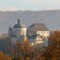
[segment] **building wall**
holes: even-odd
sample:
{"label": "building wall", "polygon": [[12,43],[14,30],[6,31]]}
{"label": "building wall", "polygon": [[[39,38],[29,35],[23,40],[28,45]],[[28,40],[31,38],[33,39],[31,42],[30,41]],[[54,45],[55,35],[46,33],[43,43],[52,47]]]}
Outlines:
{"label": "building wall", "polygon": [[15,37],[12,37],[11,40],[12,45],[16,44],[18,41],[19,40]]}
{"label": "building wall", "polygon": [[23,35],[26,35],[26,28],[14,28],[13,31],[13,35],[17,35],[15,36],[19,37]]}
{"label": "building wall", "polygon": [[26,35],[26,28],[21,28],[21,35]]}
{"label": "building wall", "polygon": [[42,36],[47,37],[51,34],[50,33],[49,31],[37,31],[37,35],[38,34]]}
{"label": "building wall", "polygon": [[39,36],[37,36],[36,39],[36,44],[39,44],[44,43],[43,38],[42,38]]}
{"label": "building wall", "polygon": [[50,31],[43,31],[39,30],[36,28],[28,28],[27,30],[27,34],[28,36],[33,35],[40,34],[42,36],[48,37],[50,35]]}
{"label": "building wall", "polygon": [[11,37],[12,35],[12,30],[8,30],[8,36]]}
{"label": "building wall", "polygon": [[28,36],[33,35],[37,34],[36,33],[36,29],[32,27],[33,28],[27,28],[27,34]]}

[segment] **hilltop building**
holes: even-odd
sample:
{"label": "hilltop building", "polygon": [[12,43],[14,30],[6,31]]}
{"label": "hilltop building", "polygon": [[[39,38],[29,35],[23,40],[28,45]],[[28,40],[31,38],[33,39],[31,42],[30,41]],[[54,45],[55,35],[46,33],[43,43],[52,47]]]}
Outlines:
{"label": "hilltop building", "polygon": [[8,34],[12,41],[12,44],[16,43],[16,42],[22,38],[22,36],[25,36],[26,34],[26,29],[25,25],[21,24],[21,18],[19,18],[17,24],[14,25],[13,28],[9,27]]}
{"label": "hilltop building", "polygon": [[33,35],[39,34],[39,35],[47,37],[49,36],[49,31],[47,27],[42,23],[35,23],[31,25],[27,28],[27,34],[28,36]]}
{"label": "hilltop building", "polygon": [[[48,38],[50,34],[50,32],[46,26],[42,23],[35,23],[31,25],[27,28],[27,35],[30,41],[32,46],[35,45],[40,44],[48,45]],[[46,44],[44,44],[44,43],[45,43]]]}
{"label": "hilltop building", "polygon": [[30,46],[38,45],[43,44],[44,45],[48,45],[48,37],[50,34],[50,33],[47,27],[42,23],[35,23],[31,25],[27,28],[25,27],[26,26],[21,23],[21,18],[19,18],[17,24],[14,25],[12,29],[9,25],[9,29],[8,32],[10,39],[11,37],[12,44],[14,44],[19,41],[22,41],[24,37],[25,41],[28,37],[28,39],[30,42]]}

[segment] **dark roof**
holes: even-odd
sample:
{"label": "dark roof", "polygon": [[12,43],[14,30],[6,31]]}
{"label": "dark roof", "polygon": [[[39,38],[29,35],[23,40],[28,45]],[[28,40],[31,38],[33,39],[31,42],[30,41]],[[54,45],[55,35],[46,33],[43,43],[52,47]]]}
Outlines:
{"label": "dark roof", "polygon": [[19,18],[17,22],[18,23],[14,25],[13,28],[26,28],[24,27],[26,26],[21,24],[21,19]]}
{"label": "dark roof", "polygon": [[36,35],[32,35],[28,36],[28,39],[34,39],[38,36]]}
{"label": "dark roof", "polygon": [[25,28],[25,26],[17,23],[17,24],[14,25],[13,28]]}
{"label": "dark roof", "polygon": [[35,28],[39,31],[48,31],[48,28],[42,23],[35,23],[31,25],[27,28]]}
{"label": "dark roof", "polygon": [[38,34],[39,35],[32,35],[28,37],[29,41],[31,42],[35,42],[36,37],[39,36],[44,40],[45,40],[45,37]]}
{"label": "dark roof", "polygon": [[12,30],[12,28],[9,28],[9,30]]}
{"label": "dark roof", "polygon": [[28,37],[30,43],[37,41],[34,39],[38,36],[36,35],[32,35]]}
{"label": "dark roof", "polygon": [[36,37],[38,36],[42,38],[44,42],[45,40],[46,42],[46,37],[42,36],[38,34],[38,35],[32,35],[28,37],[29,41],[31,42],[35,42],[36,41]]}
{"label": "dark roof", "polygon": [[45,37],[38,34],[34,35],[31,35],[27,38],[30,39],[34,39],[38,36],[42,37],[40,38],[45,38]]}

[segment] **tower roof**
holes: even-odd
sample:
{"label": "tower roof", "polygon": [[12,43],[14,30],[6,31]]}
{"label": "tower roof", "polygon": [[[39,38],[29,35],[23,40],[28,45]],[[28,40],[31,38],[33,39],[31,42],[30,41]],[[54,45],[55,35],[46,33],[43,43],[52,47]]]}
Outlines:
{"label": "tower roof", "polygon": [[14,25],[13,28],[25,28],[25,25],[21,24],[21,18],[19,18],[17,24]]}

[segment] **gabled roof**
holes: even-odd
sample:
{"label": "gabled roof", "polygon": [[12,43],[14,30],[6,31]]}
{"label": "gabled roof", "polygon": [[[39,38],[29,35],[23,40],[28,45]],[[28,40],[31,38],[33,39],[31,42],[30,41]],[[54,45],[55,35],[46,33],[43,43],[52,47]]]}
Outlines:
{"label": "gabled roof", "polygon": [[27,28],[35,28],[39,31],[49,31],[47,27],[42,23],[35,23],[31,25]]}

